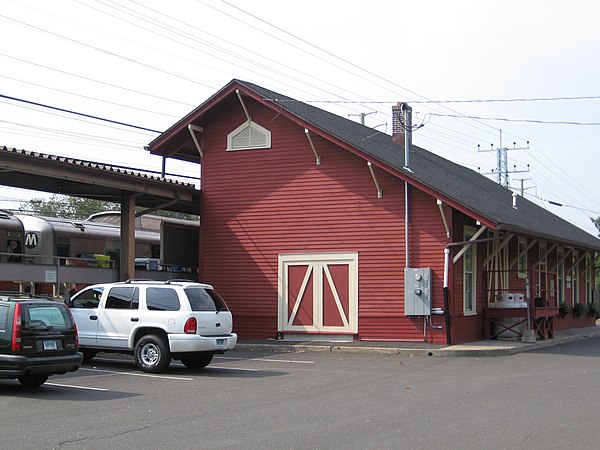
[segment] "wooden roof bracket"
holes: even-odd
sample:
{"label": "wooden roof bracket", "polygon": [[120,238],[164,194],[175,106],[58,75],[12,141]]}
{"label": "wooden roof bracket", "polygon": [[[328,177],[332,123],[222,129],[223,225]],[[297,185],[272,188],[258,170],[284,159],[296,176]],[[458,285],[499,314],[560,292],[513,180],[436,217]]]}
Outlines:
{"label": "wooden roof bracket", "polygon": [[527,245],[526,249],[521,252],[510,262],[509,267],[510,268],[514,267],[515,265],[521,257],[528,253],[528,252],[538,241],[538,239],[534,239]]}
{"label": "wooden roof bracket", "polygon": [[584,272],[587,272],[594,263],[595,260],[594,255],[592,252],[588,251],[586,251],[584,255],[584,256],[591,255],[591,259],[587,260],[584,268]]}
{"label": "wooden roof bracket", "polygon": [[368,167],[374,182],[377,192],[377,198],[382,198],[382,190],[379,185],[375,174],[372,166],[371,162],[367,161],[367,165]]}
{"label": "wooden roof bracket", "polygon": [[448,223],[443,208],[443,203],[441,200],[437,199],[437,204],[439,208],[440,213],[446,232],[446,236],[448,239],[452,236],[451,235]]}
{"label": "wooden roof bracket", "polygon": [[546,259],[549,254],[558,246],[555,242],[554,244],[551,245],[549,249],[547,249],[545,253],[541,256],[539,258],[533,265],[533,267],[539,266],[542,260]]}
{"label": "wooden roof bracket", "polygon": [[515,235],[511,233],[509,233],[504,239],[498,247],[490,254],[487,257],[484,261],[484,267],[487,267],[490,262],[503,248],[507,246],[510,241]]}
{"label": "wooden roof bracket", "polygon": [[198,139],[195,133],[196,132],[203,132],[203,128],[199,126],[191,124],[188,124],[188,129],[192,137],[194,143],[196,147],[201,158],[204,157],[203,152]]}
{"label": "wooden roof bracket", "polygon": [[555,272],[560,264],[564,262],[567,258],[567,257],[571,255],[572,249],[568,248],[565,252],[563,256],[560,261],[556,261],[558,262],[551,268],[551,272]]}
{"label": "wooden roof bracket", "polygon": [[306,127],[305,130],[304,130],[308,140],[316,159],[316,165],[320,165],[321,163],[321,158],[318,154],[315,147],[311,137],[310,134],[310,132]]}
{"label": "wooden roof bracket", "polygon": [[236,89],[236,94],[240,102],[245,114],[247,118],[248,123],[251,123],[252,121],[250,115],[246,106],[243,100],[241,93],[239,89]]}
{"label": "wooden roof bracket", "polygon": [[574,267],[578,267],[582,260],[586,257],[587,253],[587,251],[582,254],[584,255],[581,255],[574,265]]}
{"label": "wooden roof bracket", "polygon": [[472,244],[471,241],[476,241],[481,234],[488,228],[484,225],[480,227],[480,228],[471,238],[468,243],[465,243],[459,252],[454,256],[453,260],[453,264],[457,262],[460,258],[467,250]]}

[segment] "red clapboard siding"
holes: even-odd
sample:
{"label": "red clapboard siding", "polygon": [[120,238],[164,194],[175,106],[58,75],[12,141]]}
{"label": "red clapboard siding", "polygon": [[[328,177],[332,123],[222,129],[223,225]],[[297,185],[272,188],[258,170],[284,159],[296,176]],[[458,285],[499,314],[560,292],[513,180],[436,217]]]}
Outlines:
{"label": "red clapboard siding", "polygon": [[[374,166],[384,197],[379,199],[366,161],[314,135],[312,139],[323,163],[318,167],[303,128],[248,99],[247,104],[252,120],[272,132],[272,148],[226,152],[226,135],[247,120],[239,104],[227,104],[216,110],[210,122],[204,123],[202,179],[202,279],[215,285],[226,299],[234,315],[234,325],[241,338],[273,338],[277,333],[278,283],[278,255],[284,253],[359,252],[359,339],[382,339],[415,340],[424,338],[422,318],[404,317],[404,183]],[[433,305],[443,307],[442,285],[445,237],[445,230],[434,198],[411,188],[411,266],[433,268]],[[427,339],[441,342],[445,337],[445,331],[427,329]]]}

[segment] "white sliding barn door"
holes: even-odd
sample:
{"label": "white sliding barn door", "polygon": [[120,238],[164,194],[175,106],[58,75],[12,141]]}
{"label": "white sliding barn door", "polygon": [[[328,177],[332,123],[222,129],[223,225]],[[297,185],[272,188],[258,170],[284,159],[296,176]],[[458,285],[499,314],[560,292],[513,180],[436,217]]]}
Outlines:
{"label": "white sliding barn door", "polygon": [[278,314],[279,332],[349,334],[358,333],[358,253],[327,253],[325,254],[294,254],[279,256],[279,305]]}

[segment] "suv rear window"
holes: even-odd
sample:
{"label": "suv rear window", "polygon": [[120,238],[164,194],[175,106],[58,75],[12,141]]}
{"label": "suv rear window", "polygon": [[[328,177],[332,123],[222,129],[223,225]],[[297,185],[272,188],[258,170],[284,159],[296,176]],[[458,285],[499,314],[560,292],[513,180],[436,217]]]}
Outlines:
{"label": "suv rear window", "polygon": [[197,288],[186,288],[184,290],[189,300],[192,311],[227,311],[228,309],[222,297],[215,291],[211,289]]}
{"label": "suv rear window", "polygon": [[147,309],[153,311],[178,311],[180,308],[179,298],[176,290],[169,288],[155,288],[149,287],[146,291],[146,299]]}
{"label": "suv rear window", "polygon": [[60,304],[54,304],[51,303],[42,305],[40,304],[30,305],[24,304],[22,308],[22,327],[25,329],[46,328],[65,329],[71,328],[72,324],[66,308]]}
{"label": "suv rear window", "polygon": [[0,305],[0,332],[5,332],[7,326],[9,309],[8,305]]}

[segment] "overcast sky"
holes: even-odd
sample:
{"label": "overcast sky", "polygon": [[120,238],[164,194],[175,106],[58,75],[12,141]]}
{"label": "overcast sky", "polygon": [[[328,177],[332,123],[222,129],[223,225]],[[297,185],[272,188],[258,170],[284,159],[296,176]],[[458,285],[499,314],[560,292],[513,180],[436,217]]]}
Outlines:
{"label": "overcast sky", "polygon": [[[3,36],[0,48],[0,146],[153,170],[161,169],[161,161],[143,149],[151,140],[234,78],[249,81],[357,121],[364,112],[366,124],[391,134],[391,105],[407,100],[413,108],[413,121],[424,125],[414,133],[413,143],[486,175],[496,168],[496,152],[477,152],[501,146],[530,149],[508,151],[510,187],[520,190],[522,184],[525,196],[593,234],[598,234],[589,217],[600,217],[600,191],[597,186],[600,132],[600,28],[597,24],[600,4],[586,0],[422,1],[384,0],[342,0],[290,2],[279,0],[141,0],[137,1],[85,0],[22,1],[0,0],[0,21]],[[0,189],[0,208],[15,208],[15,200],[42,196],[37,192]],[[34,102],[153,130],[147,131],[59,112],[25,102]],[[198,167],[169,161],[167,172],[198,178]]]}

